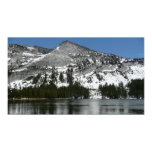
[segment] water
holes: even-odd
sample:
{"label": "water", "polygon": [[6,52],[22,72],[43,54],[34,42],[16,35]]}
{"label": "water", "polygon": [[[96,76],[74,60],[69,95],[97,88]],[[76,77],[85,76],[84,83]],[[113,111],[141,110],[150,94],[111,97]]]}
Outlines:
{"label": "water", "polygon": [[8,114],[50,114],[65,115],[69,114],[92,115],[108,115],[112,115],[131,114],[144,114],[144,100],[131,100],[127,99],[121,100],[111,100],[91,99],[84,99],[80,100],[70,99],[57,99],[57,100],[37,101],[9,101],[8,104]]}

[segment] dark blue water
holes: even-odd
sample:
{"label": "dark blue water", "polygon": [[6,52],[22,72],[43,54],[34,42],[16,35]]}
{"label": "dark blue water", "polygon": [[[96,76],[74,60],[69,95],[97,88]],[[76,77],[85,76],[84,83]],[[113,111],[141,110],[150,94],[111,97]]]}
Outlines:
{"label": "dark blue water", "polygon": [[140,114],[144,114],[144,100],[132,100],[128,99],[118,100],[111,100],[91,99],[84,99],[80,100],[70,99],[57,99],[57,100],[37,101],[9,101],[8,104],[8,114],[16,114],[14,115],[22,114],[26,115],[37,114],[45,114],[64,115],[70,114],[81,115],[123,115],[123,114],[127,115]]}

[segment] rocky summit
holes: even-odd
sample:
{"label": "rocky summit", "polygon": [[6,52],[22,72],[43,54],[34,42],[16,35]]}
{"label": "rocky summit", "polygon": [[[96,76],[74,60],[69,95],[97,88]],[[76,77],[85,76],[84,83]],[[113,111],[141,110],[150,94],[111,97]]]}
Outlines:
{"label": "rocky summit", "polygon": [[[72,70],[73,81],[78,82],[85,87],[91,90],[97,90],[100,85],[109,84],[113,84],[117,86],[121,82],[125,85],[133,79],[144,79],[144,58],[138,59],[132,59],[121,57],[111,54],[102,53],[97,51],[91,50],[90,49],[68,41],[63,41],[59,46],[54,49],[50,49],[44,48],[37,46],[26,46],[28,45],[21,46],[17,44],[8,44],[8,84],[9,88],[16,88],[18,89],[31,86],[34,87],[41,85],[45,79],[48,84],[51,80],[52,71],[55,71],[56,75],[55,83],[58,87],[63,86],[68,86],[67,77],[67,70]],[[61,72],[62,73],[64,81],[61,82],[60,77]],[[38,78],[37,82],[33,83],[34,78]]]}

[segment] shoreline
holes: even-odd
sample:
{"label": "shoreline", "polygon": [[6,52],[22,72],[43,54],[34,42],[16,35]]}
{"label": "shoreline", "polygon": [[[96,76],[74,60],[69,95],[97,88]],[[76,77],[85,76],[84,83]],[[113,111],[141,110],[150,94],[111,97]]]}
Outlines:
{"label": "shoreline", "polygon": [[[73,99],[75,98],[11,98],[7,100],[10,101],[30,101],[30,100],[34,101],[41,100],[41,101],[46,100],[44,101],[48,100],[52,100],[55,99],[53,100],[60,99]],[[122,98],[118,99],[105,99],[99,98],[102,100],[128,100],[126,99],[131,100],[145,100],[143,99],[131,98],[127,98],[123,99],[125,98],[121,99]],[[98,98],[87,98],[90,99],[100,99]],[[74,99],[76,100],[78,100],[78,99]]]}
{"label": "shoreline", "polygon": [[32,100],[45,100],[58,99],[74,99],[72,98],[11,98],[7,100],[10,101],[19,101]]}
{"label": "shoreline", "polygon": [[13,101],[22,100],[20,101],[25,100],[47,100],[47,98],[11,98],[7,100],[9,101]]}

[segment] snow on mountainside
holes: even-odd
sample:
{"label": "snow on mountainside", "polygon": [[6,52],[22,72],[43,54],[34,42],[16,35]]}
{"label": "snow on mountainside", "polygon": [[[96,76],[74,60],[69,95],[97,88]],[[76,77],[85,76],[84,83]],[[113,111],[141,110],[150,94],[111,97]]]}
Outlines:
{"label": "snow on mountainside", "polygon": [[[58,87],[63,86],[67,86],[68,84],[66,81],[61,83],[59,79],[59,74],[62,72],[65,80],[66,80],[66,73],[67,69],[73,69],[73,73],[74,81],[78,81],[84,86],[93,90],[97,90],[100,84],[113,84],[118,85],[121,81],[125,85],[133,79],[144,79],[144,59],[132,59],[124,58],[111,54],[107,54],[91,50],[85,47],[73,43],[68,41],[63,41],[57,48],[53,49],[47,49],[40,47],[36,46],[32,47],[28,46],[22,46],[15,44],[10,44],[8,47],[8,70],[9,74],[8,79],[9,84],[8,84],[10,88],[21,88],[31,86],[38,86],[42,83],[45,76],[48,83],[51,80],[52,68],[55,67],[56,75],[57,79],[55,83]],[[41,74],[41,76],[36,84],[33,84],[33,78],[39,74]],[[98,91],[95,95],[98,96]]]}

